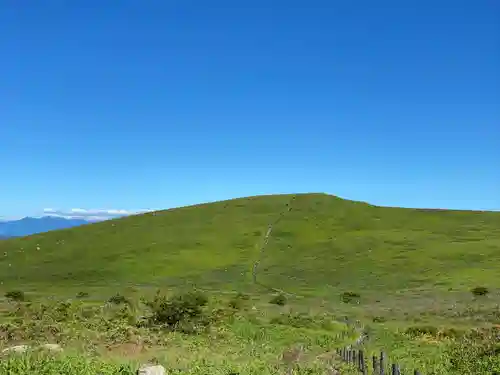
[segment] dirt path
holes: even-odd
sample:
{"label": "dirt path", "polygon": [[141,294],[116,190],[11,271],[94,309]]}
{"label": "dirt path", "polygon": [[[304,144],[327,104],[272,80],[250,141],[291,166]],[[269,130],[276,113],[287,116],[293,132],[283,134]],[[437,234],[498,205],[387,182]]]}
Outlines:
{"label": "dirt path", "polygon": [[268,225],[268,228],[260,247],[258,256],[256,261],[254,262],[252,272],[253,283],[257,285],[261,286],[273,292],[276,292],[286,294],[286,295],[298,297],[297,295],[276,288],[262,283],[258,281],[257,277],[258,273],[258,268],[263,257],[271,235],[273,230],[274,226],[278,224],[285,215],[289,213],[292,209],[293,202],[295,201],[296,196],[294,195],[286,205],[284,210],[280,213],[276,219]]}

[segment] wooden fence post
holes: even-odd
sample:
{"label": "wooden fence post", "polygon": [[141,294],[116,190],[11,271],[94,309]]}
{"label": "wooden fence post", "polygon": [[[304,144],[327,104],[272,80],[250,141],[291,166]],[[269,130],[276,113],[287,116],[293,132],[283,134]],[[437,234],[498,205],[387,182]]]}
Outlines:
{"label": "wooden fence post", "polygon": [[378,360],[376,356],[374,354],[372,357],[372,361],[373,373],[376,374],[378,367]]}
{"label": "wooden fence post", "polygon": [[381,375],[385,375],[385,355],[383,351],[380,354],[380,366],[379,370],[380,370],[379,374]]}
{"label": "wooden fence post", "polygon": [[364,375],[367,375],[367,367],[365,363],[365,359],[364,352],[362,351],[360,351],[360,369],[359,367],[360,372]]}

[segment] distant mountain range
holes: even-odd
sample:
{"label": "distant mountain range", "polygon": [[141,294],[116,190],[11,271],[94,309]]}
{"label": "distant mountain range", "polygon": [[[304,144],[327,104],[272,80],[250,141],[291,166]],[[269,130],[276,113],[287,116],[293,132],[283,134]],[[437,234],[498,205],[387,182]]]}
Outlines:
{"label": "distant mountain range", "polygon": [[20,237],[38,233],[46,232],[54,230],[70,228],[91,223],[82,219],[69,219],[51,216],[45,216],[40,218],[26,217],[20,220],[4,221],[0,221],[0,240],[12,237]]}

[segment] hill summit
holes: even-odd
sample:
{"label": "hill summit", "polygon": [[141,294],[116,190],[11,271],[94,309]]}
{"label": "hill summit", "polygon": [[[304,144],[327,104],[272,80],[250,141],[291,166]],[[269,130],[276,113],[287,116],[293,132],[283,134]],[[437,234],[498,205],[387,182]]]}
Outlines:
{"label": "hill summit", "polygon": [[[155,285],[162,286],[191,284],[220,290],[253,287],[252,269],[256,269],[258,282],[278,288],[305,293],[328,294],[335,290],[395,290],[428,287],[468,287],[472,284],[497,279],[495,265],[500,259],[500,213],[392,208],[380,207],[323,194],[257,196],[190,206],[117,219],[0,242],[0,280],[6,286],[35,286],[39,288],[103,285]],[[276,221],[267,239],[268,225]]]}

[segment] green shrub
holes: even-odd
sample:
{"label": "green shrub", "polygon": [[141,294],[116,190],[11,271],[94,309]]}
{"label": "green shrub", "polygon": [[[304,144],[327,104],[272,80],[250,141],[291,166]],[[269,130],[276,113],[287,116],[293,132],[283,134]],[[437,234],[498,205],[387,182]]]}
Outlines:
{"label": "green shrub", "polygon": [[130,301],[124,296],[120,294],[117,293],[109,298],[108,301],[110,303],[117,305],[125,304],[129,304]]}
{"label": "green shrub", "polygon": [[314,319],[310,316],[304,313],[290,313],[286,314],[281,314],[280,316],[274,317],[270,320],[271,324],[274,324],[290,326],[296,328],[314,328],[316,325]]}
{"label": "green shrub", "polygon": [[449,338],[454,339],[463,337],[465,334],[466,333],[462,330],[458,329],[451,327],[453,328],[445,328],[439,331],[438,335],[444,338]]}
{"label": "green shrub", "polygon": [[81,291],[76,294],[76,298],[81,299],[89,297],[89,293],[87,292]]}
{"label": "green shrub", "polygon": [[229,301],[229,306],[234,309],[239,310],[243,308],[245,304],[246,301],[249,300],[249,296],[245,294],[241,293],[239,293]]}
{"label": "green shrub", "polygon": [[489,292],[488,288],[481,286],[477,286],[471,290],[471,293],[475,296],[484,296],[488,294]]}
{"label": "green shrub", "polygon": [[12,290],[14,291],[9,291],[5,293],[5,297],[10,300],[15,301],[20,301],[18,302],[24,301],[26,300],[24,292],[23,292],[19,290]]}
{"label": "green shrub", "polygon": [[221,307],[219,307],[211,310],[207,317],[208,321],[215,324],[220,323],[229,319],[230,319],[235,316],[236,310],[237,309],[231,308],[229,309]]}
{"label": "green shrub", "polygon": [[438,332],[438,329],[434,326],[426,325],[422,325],[420,326],[414,326],[408,327],[405,331],[406,334],[412,337],[416,337],[426,335],[437,336]]}
{"label": "green shrub", "polygon": [[359,302],[360,296],[360,294],[355,292],[349,292],[349,291],[341,294],[341,301],[345,303]]}
{"label": "green shrub", "polygon": [[228,304],[230,308],[237,310],[241,310],[243,308],[244,304],[242,300],[235,298],[234,298],[230,300]]}
{"label": "green shrub", "polygon": [[179,330],[188,333],[194,332],[200,327],[206,326],[209,320],[204,313],[204,307],[208,304],[208,299],[202,292],[191,292],[183,294],[179,294],[169,298],[158,293],[156,295],[152,301],[147,301],[146,305],[152,310],[148,320],[151,325],[166,327]]}
{"label": "green shrub", "polygon": [[269,303],[274,304],[279,306],[283,306],[286,305],[287,301],[287,300],[286,296],[282,294],[277,294],[279,295],[275,295],[269,302]]}
{"label": "green shrub", "polygon": [[382,323],[386,322],[386,318],[382,316],[374,316],[372,319],[373,322],[376,323]]}
{"label": "green shrub", "polygon": [[69,301],[58,301],[53,307],[51,313],[52,318],[56,321],[59,322],[68,321],[72,316],[72,309],[73,307],[71,302]]}
{"label": "green shrub", "polygon": [[244,293],[240,292],[238,292],[236,296],[236,298],[237,298],[244,301],[248,301],[250,298],[250,296]]}

